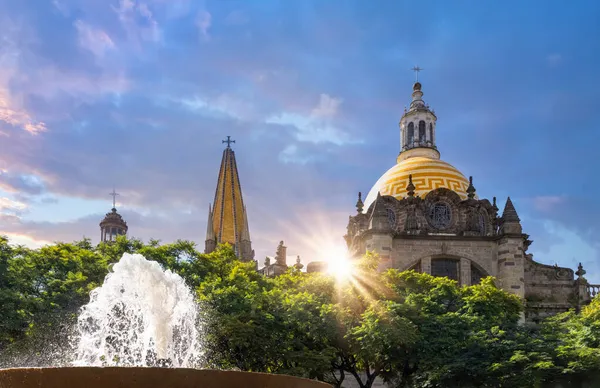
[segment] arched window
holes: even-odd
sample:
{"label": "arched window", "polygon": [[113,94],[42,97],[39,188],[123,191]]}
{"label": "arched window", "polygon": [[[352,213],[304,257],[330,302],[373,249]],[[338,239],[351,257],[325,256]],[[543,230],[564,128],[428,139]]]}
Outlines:
{"label": "arched window", "polygon": [[443,258],[431,259],[431,275],[438,277],[447,277],[453,280],[459,281],[459,267],[460,261],[456,259]]}
{"label": "arched window", "polygon": [[424,143],[426,140],[426,125],[425,121],[421,120],[419,123],[419,141],[420,143]]}
{"label": "arched window", "polygon": [[414,126],[413,122],[408,123],[407,138],[406,145],[408,146],[412,146],[414,139]]}
{"label": "arched window", "polygon": [[432,123],[429,123],[429,139],[432,144],[434,142],[433,135],[433,130]]}

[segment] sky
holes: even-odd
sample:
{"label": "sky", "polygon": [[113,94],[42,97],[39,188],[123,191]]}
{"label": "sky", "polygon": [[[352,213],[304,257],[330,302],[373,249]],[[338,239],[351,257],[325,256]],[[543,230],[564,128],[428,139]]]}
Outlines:
{"label": "sky", "polygon": [[117,208],[129,224],[129,235],[147,241],[153,237],[165,243],[181,238],[195,241],[203,250],[209,204],[213,198],[225,138],[232,135],[256,259],[273,256],[280,239],[288,246],[289,263],[299,254],[304,263],[320,259],[342,243],[349,215],[354,215],[358,191],[365,193],[394,162],[399,150],[398,120],[410,101],[415,65],[422,67],[423,98],[437,112],[437,145],[444,159],[472,178],[480,198],[497,197],[501,208],[510,196],[533,243],[530,250],[539,262],[574,267],[581,261],[591,281],[600,282],[600,196],[598,143],[600,139],[600,2],[539,2],[302,0],[220,1],[164,0],[0,0],[0,232],[14,243],[37,247],[57,241],[100,240],[99,223],[112,206],[111,190],[117,188]]}

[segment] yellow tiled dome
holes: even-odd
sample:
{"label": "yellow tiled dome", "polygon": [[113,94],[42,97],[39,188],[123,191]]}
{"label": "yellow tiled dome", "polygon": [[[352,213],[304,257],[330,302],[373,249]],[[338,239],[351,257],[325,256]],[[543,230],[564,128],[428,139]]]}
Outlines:
{"label": "yellow tiled dome", "polygon": [[463,199],[467,199],[467,193],[466,191],[469,186],[469,180],[458,170],[453,166],[441,160],[425,157],[415,156],[403,160],[391,168],[378,180],[370,191],[365,201],[366,210],[376,199],[378,192],[382,195],[391,195],[400,200],[408,195],[406,188],[411,174],[415,188],[415,195],[423,197],[430,192],[438,188],[446,188],[455,192]]}

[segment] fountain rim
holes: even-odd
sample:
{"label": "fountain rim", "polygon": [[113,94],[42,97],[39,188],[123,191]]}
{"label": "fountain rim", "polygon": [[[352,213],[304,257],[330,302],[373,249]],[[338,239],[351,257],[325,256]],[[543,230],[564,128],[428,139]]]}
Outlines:
{"label": "fountain rim", "polygon": [[330,384],[317,380],[283,374],[276,374],[261,372],[253,372],[232,370],[212,369],[157,367],[127,366],[56,366],[58,367],[22,367],[0,368],[0,382],[12,375],[22,375],[28,372],[35,374],[46,372],[59,374],[74,371],[81,373],[89,373],[93,375],[108,374],[113,373],[122,376],[132,375],[129,372],[144,374],[179,374],[183,372],[187,372],[198,375],[206,374],[216,376],[239,376],[244,375],[254,379],[261,379],[288,381],[293,381],[295,386],[319,387],[331,387]]}

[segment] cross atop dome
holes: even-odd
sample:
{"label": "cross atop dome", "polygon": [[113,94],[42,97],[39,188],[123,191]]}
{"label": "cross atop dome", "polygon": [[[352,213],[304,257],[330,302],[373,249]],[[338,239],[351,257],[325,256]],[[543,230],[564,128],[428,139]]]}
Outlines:
{"label": "cross atop dome", "polygon": [[418,82],[418,78],[419,72],[423,70],[423,69],[418,66],[414,66],[411,70],[413,70],[415,73],[415,78],[416,76],[415,82],[419,83]]}
{"label": "cross atop dome", "polygon": [[113,198],[113,209],[116,209],[116,197],[120,195],[121,194],[116,193],[115,190],[114,185],[113,187],[113,191],[110,193],[108,194],[111,195]]}

